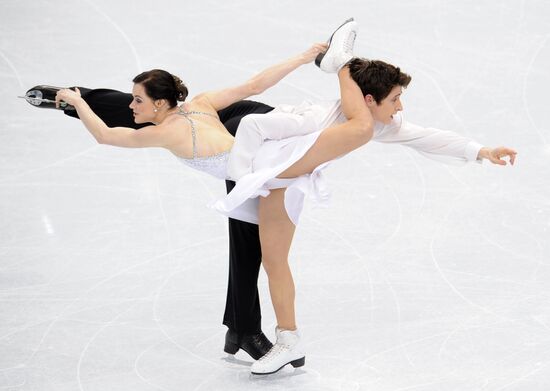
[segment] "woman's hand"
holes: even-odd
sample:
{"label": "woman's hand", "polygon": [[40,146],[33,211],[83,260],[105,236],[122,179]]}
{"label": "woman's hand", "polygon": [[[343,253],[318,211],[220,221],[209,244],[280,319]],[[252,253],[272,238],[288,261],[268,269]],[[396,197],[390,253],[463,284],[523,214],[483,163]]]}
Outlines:
{"label": "woman's hand", "polygon": [[57,92],[56,97],[56,108],[59,108],[62,102],[64,102],[70,105],[75,106],[78,102],[82,100],[81,95],[79,89],[75,87],[75,91],[74,91],[70,89],[62,89]]}
{"label": "woman's hand", "polygon": [[328,48],[328,44],[326,43],[317,43],[313,45],[307,50],[300,55],[300,58],[303,64],[306,64],[311,62],[314,61],[317,56],[321,53],[325,52]]}

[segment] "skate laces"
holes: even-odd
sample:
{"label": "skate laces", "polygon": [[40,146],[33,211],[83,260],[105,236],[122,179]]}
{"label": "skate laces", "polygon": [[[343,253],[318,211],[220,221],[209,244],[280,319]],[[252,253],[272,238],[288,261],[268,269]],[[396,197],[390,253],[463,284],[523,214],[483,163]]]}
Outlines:
{"label": "skate laces", "polygon": [[356,37],[356,33],[355,31],[351,31],[350,36],[349,34],[343,45],[345,53],[352,54],[353,52],[354,42]]}
{"label": "skate laces", "polygon": [[282,352],[282,351],[290,349],[290,347],[289,346],[278,343],[276,343],[265,355],[261,357],[258,361],[266,361]]}

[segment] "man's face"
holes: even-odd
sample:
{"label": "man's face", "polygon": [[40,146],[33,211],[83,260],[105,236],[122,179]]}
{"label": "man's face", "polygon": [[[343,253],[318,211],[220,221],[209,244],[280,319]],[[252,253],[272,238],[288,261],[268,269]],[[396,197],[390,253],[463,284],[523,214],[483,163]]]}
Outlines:
{"label": "man's face", "polygon": [[366,95],[365,100],[375,120],[386,124],[390,124],[395,114],[403,109],[400,99],[402,92],[402,86],[394,86],[387,97],[377,104],[371,95]]}

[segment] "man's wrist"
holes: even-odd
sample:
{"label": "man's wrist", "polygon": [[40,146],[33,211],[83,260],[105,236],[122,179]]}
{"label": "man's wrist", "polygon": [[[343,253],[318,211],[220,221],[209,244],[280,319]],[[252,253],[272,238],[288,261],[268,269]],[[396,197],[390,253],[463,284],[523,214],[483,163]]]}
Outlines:
{"label": "man's wrist", "polygon": [[486,147],[482,147],[479,152],[478,155],[478,160],[485,159],[489,159],[490,154],[491,150],[490,148]]}

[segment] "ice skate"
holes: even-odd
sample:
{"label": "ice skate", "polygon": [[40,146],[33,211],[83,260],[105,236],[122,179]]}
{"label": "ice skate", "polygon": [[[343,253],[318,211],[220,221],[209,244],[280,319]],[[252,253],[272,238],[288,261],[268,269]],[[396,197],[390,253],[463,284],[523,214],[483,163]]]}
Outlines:
{"label": "ice skate", "polygon": [[[28,90],[24,96],[19,96],[19,98],[23,98],[30,104],[36,107],[43,108],[53,109],[57,109],[55,100],[57,92],[62,88],[58,87],[44,85],[38,85]],[[64,102],[60,102],[59,109],[63,110],[68,109],[74,109],[73,107]]]}
{"label": "ice skate", "polygon": [[351,17],[335,30],[329,39],[328,42],[329,47],[325,53],[320,53],[315,60],[315,64],[322,70],[328,73],[336,73],[348,62],[353,58],[353,49],[355,40],[357,33],[357,23]]}

